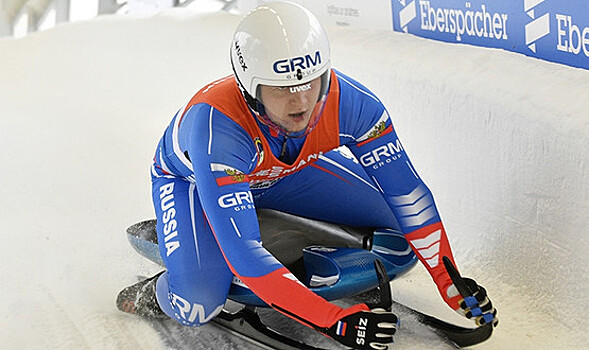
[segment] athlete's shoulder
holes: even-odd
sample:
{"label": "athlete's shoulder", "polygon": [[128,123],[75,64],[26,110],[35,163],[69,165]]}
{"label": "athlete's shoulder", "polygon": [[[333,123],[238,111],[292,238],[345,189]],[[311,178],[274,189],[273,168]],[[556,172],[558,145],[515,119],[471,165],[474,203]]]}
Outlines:
{"label": "athlete's shoulder", "polygon": [[[243,135],[247,135],[246,127],[248,123],[243,121],[249,114],[247,107],[238,86],[234,76],[230,75],[207,84],[198,91],[181,110],[177,123],[178,127],[178,136],[188,142],[193,142],[192,140],[201,138],[210,139],[224,139],[228,137],[228,141],[244,140]],[[231,142],[224,142],[228,144]]]}
{"label": "athlete's shoulder", "polygon": [[191,98],[186,107],[185,112],[193,106],[203,103],[210,105],[223,112],[226,112],[234,106],[240,106],[243,99],[233,75],[229,75],[212,82],[206,85],[202,88]]}
{"label": "athlete's shoulder", "polygon": [[337,78],[339,83],[340,92],[342,101],[355,102],[364,102],[375,103],[382,105],[381,101],[378,98],[373,92],[357,80],[339,71],[334,69]]}
{"label": "athlete's shoulder", "polygon": [[340,143],[345,144],[356,140],[372,130],[375,126],[380,124],[385,116],[388,116],[386,109],[382,103],[372,91],[356,80],[340,72],[336,72],[340,88],[340,104],[339,108],[340,128]]}
{"label": "athlete's shoulder", "polygon": [[194,164],[204,164],[199,162],[206,158],[215,163],[225,164],[247,174],[254,169],[257,149],[254,141],[244,126],[240,124],[223,112],[212,106],[204,103],[200,103],[187,110],[181,123],[177,129],[176,134],[179,149],[188,150]]}
{"label": "athlete's shoulder", "polygon": [[360,119],[372,119],[381,115],[385,109],[384,105],[376,95],[372,91],[355,79],[340,72],[336,71],[337,78],[339,82],[340,92],[340,104],[339,109],[340,117],[344,123],[346,119],[351,119],[351,121],[360,121]]}

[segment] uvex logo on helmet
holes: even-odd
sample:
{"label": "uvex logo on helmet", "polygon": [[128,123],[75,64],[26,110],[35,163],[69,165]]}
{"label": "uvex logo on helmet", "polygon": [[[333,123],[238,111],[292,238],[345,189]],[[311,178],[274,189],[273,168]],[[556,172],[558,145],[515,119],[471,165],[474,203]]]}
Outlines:
{"label": "uvex logo on helmet", "polygon": [[246,71],[248,67],[247,66],[245,62],[245,60],[242,53],[241,48],[238,42],[239,41],[235,41],[235,48],[234,48],[238,57],[240,67],[241,66],[244,72],[245,71]]}
{"label": "uvex logo on helmet", "polygon": [[306,70],[310,68],[316,67],[322,63],[320,51],[316,51],[314,55],[308,54],[304,56],[300,56],[286,59],[279,60],[274,62],[273,67],[274,72],[281,74],[282,73],[288,73],[297,71],[298,69],[302,70]]}

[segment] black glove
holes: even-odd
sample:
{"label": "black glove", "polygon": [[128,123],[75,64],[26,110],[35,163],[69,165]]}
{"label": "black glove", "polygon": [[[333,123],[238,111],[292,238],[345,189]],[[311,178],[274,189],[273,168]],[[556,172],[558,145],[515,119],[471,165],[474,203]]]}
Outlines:
{"label": "black glove", "polygon": [[485,288],[477,284],[473,279],[461,277],[449,258],[445,257],[444,256],[443,261],[453,283],[463,298],[463,299],[459,301],[460,310],[464,316],[470,319],[474,319],[477,325],[480,326],[487,324],[491,324],[496,327],[498,323],[497,311],[488,297]]}
{"label": "black glove", "polygon": [[491,301],[487,296],[487,292],[483,287],[478,285],[475,281],[469,278],[464,278],[464,280],[472,292],[472,295],[465,297],[459,304],[465,316],[470,319],[474,318],[477,325],[481,325],[491,323],[495,327],[498,323],[498,318],[496,317],[497,311],[493,306]]}
{"label": "black glove", "polygon": [[337,322],[327,330],[323,330],[322,332],[344,345],[356,349],[387,349],[387,345],[393,342],[393,337],[399,324],[398,319],[396,315],[383,309],[375,309],[370,311],[360,311],[344,317]]}

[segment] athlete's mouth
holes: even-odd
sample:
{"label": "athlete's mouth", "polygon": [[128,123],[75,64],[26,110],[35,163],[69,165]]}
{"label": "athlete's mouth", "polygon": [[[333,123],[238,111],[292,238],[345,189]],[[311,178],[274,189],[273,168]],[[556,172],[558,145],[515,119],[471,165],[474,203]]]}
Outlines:
{"label": "athlete's mouth", "polygon": [[302,121],[306,112],[300,112],[298,113],[290,113],[289,116],[291,118],[295,121]]}

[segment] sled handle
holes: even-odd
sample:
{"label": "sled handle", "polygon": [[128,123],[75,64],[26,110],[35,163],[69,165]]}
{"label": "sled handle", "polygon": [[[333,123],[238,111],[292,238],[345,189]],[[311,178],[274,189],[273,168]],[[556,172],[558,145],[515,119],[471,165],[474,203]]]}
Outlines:
{"label": "sled handle", "polygon": [[390,312],[392,308],[392,293],[390,285],[390,281],[384,265],[380,259],[376,259],[374,262],[375,271],[379,282],[378,290],[379,288],[379,303],[367,305],[372,309],[377,308],[381,308],[385,310]]}

